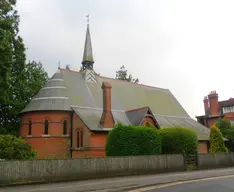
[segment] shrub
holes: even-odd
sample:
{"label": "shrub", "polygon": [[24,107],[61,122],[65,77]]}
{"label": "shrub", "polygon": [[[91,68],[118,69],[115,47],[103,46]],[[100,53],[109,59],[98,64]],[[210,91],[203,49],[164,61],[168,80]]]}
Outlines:
{"label": "shrub", "polygon": [[12,135],[0,135],[0,159],[12,160],[15,159],[32,159],[36,158],[36,152],[32,149],[30,145],[22,139],[14,136]]}
{"label": "shrub", "polygon": [[226,133],[227,131],[228,133],[228,130],[232,128],[231,125],[231,124],[230,120],[224,118],[220,118],[215,122],[215,126],[219,128],[221,132],[225,137]]}
{"label": "shrub", "polygon": [[192,131],[184,128],[178,127],[175,127],[171,128],[165,128],[160,130],[160,132],[162,139],[162,153],[165,154],[193,154],[197,153],[198,149],[198,141],[196,133],[195,133]]}
{"label": "shrub", "polygon": [[210,133],[210,153],[226,152],[228,151],[224,143],[224,140],[222,134],[219,129],[220,128],[217,128],[214,124],[211,128]]}
{"label": "shrub", "polygon": [[118,123],[112,131],[110,131],[107,137],[106,148],[106,155],[109,156],[126,156],[147,155],[151,155],[160,154],[161,152],[161,139],[160,135],[156,129],[154,129],[146,127],[142,127],[132,126],[133,125],[126,126]]}

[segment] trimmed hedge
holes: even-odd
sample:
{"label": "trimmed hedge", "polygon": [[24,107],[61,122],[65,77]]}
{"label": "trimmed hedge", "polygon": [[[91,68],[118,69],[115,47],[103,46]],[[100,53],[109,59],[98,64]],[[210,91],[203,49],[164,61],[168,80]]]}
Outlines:
{"label": "trimmed hedge", "polygon": [[161,138],[159,132],[154,128],[143,127],[131,126],[133,125],[126,126],[121,124],[117,124],[113,130],[109,132],[107,138],[105,150],[106,150],[106,156],[128,156],[147,155],[151,155],[160,154],[161,152]]}
{"label": "trimmed hedge", "polygon": [[221,131],[215,126],[217,125],[213,125],[210,130],[210,153],[227,152],[228,150],[225,145],[224,142],[224,141]]}
{"label": "trimmed hedge", "polygon": [[172,128],[165,128],[160,130],[160,132],[162,139],[162,153],[165,154],[194,154],[198,152],[198,139],[196,133],[188,129],[179,127],[174,127]]}

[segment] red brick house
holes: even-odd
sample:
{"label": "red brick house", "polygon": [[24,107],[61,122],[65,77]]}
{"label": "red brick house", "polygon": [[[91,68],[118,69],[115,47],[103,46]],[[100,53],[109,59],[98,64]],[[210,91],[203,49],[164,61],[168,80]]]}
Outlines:
{"label": "red brick house", "polygon": [[89,26],[87,28],[84,52],[82,64],[82,71],[78,72],[66,69],[59,69],[31,101],[21,113],[20,136],[26,140],[38,153],[39,158],[50,157],[64,158],[91,157],[100,157],[105,155],[105,149],[106,137],[109,131],[119,122],[123,124],[144,125],[148,122],[156,129],[166,128],[173,126],[180,126],[188,128],[196,132],[199,140],[199,150],[202,154],[207,152],[207,146],[209,138],[209,130],[205,127],[191,118],[168,89],[159,88],[100,76],[96,74],[93,67],[94,62],[93,58]]}
{"label": "red brick house", "polygon": [[209,128],[219,119],[217,118],[225,118],[230,120],[233,125],[234,123],[234,99],[232,98],[228,99],[230,100],[218,101],[218,93],[217,95],[216,91],[213,91],[207,96],[205,96],[203,101],[204,103],[204,107],[205,115],[198,116],[196,117],[198,122],[205,126]]}

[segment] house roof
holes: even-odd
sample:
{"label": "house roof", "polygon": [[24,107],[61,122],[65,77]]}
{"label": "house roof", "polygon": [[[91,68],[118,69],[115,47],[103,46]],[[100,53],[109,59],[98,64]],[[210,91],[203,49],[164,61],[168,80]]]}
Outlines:
{"label": "house roof", "polygon": [[232,98],[228,99],[230,100],[219,101],[219,105],[221,107],[219,108],[224,107],[234,106],[234,99]]}
{"label": "house roof", "polygon": [[[22,112],[55,110],[68,111],[75,111],[89,128],[96,131],[108,130],[101,127],[100,122],[103,105],[103,98],[101,86],[104,81],[108,82],[112,85],[111,96],[111,103],[113,116],[116,123],[120,122],[127,125],[130,124],[139,124],[139,122],[146,113],[147,109],[145,106],[148,106],[155,118],[161,128],[165,128],[173,126],[180,126],[188,128],[196,132],[200,140],[209,140],[209,130],[201,124],[190,118],[187,113],[169,90],[160,88],[143,85],[115,79],[96,76],[97,83],[89,83],[85,81],[82,73],[69,70],[59,69],[27,106]],[[141,109],[129,111],[131,109],[136,109],[139,108]]]}

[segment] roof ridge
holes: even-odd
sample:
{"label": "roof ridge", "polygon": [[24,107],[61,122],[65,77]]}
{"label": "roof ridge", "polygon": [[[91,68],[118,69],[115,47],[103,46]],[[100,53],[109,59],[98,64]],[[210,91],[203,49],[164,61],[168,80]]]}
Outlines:
{"label": "roof ridge", "polygon": [[[100,75],[96,75],[100,78],[107,79],[118,81],[123,82],[127,84],[134,84],[134,85],[146,87],[158,89],[167,91],[171,91],[167,88],[163,88],[154,86],[148,85],[137,83],[131,82],[124,80],[117,79],[109,77],[102,76]],[[60,68],[60,70],[67,72],[73,72],[79,74],[83,74],[82,72],[74,71],[76,70],[66,69]]]}

